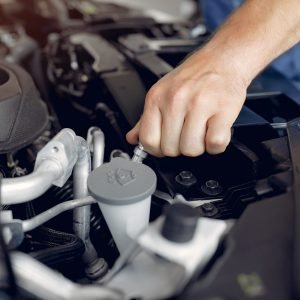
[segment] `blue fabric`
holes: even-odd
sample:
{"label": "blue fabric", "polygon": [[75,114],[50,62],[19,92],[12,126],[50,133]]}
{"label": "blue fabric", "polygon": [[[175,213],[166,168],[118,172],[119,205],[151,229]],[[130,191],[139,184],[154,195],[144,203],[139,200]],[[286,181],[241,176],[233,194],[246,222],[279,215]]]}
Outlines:
{"label": "blue fabric", "polygon": [[[206,23],[207,28],[211,31],[215,31],[234,10],[240,6],[243,2],[243,0],[200,0],[201,9]],[[298,44],[273,62],[272,65],[275,69],[281,73],[287,78],[292,81],[295,86],[300,90],[300,45]]]}

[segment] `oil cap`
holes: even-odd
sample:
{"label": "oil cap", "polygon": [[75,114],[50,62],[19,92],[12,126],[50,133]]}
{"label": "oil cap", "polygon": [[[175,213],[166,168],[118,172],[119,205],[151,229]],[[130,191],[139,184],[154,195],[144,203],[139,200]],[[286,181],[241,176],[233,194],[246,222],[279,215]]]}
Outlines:
{"label": "oil cap", "polygon": [[163,224],[161,233],[163,237],[170,241],[178,243],[184,243],[188,242],[192,240],[194,236],[198,222],[199,216],[194,208],[189,206],[182,203],[177,203],[166,207],[165,212],[165,219]]}

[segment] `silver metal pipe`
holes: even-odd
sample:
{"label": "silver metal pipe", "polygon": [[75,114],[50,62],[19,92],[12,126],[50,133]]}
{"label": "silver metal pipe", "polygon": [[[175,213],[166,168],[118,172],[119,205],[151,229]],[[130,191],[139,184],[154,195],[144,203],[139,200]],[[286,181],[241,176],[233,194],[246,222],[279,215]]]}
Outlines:
{"label": "silver metal pipe", "polygon": [[16,277],[19,288],[26,291],[28,294],[40,299],[71,300],[82,300],[80,299],[99,300],[103,299],[112,300],[119,300],[124,299],[124,296],[118,291],[98,285],[82,285],[76,284],[64,277],[59,273],[49,268],[26,254],[18,252],[15,252],[10,254],[13,270]]}
{"label": "silver metal pipe", "polygon": [[32,230],[45,223],[51,219],[66,211],[71,210],[75,208],[84,206],[89,205],[96,202],[92,197],[86,197],[86,198],[70,200],[59,204],[36,216],[30,219],[22,221],[22,227],[24,232],[27,232]]}
{"label": "silver metal pipe", "polygon": [[77,159],[77,145],[76,134],[70,129],[63,129],[49,142],[38,152],[35,164],[35,170],[30,174],[19,178],[3,179],[0,188],[0,198],[3,205],[9,205],[23,203],[36,199],[47,191],[52,185],[63,186],[71,174],[73,168]]}
{"label": "silver metal pipe", "polygon": [[1,205],[9,205],[18,204],[30,201],[35,199],[39,197],[45,193],[51,186],[55,180],[61,176],[63,171],[60,165],[53,161],[49,160],[45,160],[30,174],[19,178],[1,179],[0,193]]}
{"label": "silver metal pipe", "polygon": [[[87,180],[91,170],[91,163],[90,154],[88,146],[86,142],[83,138],[78,137],[78,159],[73,171],[73,190],[74,198],[83,198],[88,196]],[[91,242],[90,237],[90,219],[91,207],[92,206],[88,205],[83,207],[75,208],[73,212],[73,229],[75,234],[84,242],[85,246],[85,251],[83,255],[83,261],[87,264],[92,264],[98,257],[97,253],[94,247]]]}
{"label": "silver metal pipe", "polygon": [[92,141],[91,143],[93,155],[92,166],[92,170],[96,169],[97,168],[102,165],[104,160],[105,142],[105,138],[104,134],[101,129],[97,128],[98,127],[94,127],[92,128],[91,129]]}

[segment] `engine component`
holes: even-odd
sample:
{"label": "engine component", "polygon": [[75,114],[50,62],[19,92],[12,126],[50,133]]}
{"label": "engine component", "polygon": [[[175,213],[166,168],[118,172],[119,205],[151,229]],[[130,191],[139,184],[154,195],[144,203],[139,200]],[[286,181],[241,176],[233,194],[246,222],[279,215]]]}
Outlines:
{"label": "engine component", "polygon": [[60,187],[64,185],[71,174],[74,166],[78,159],[79,155],[81,152],[81,142],[76,135],[73,130],[69,129],[64,129],[59,133],[38,153],[37,158],[35,164],[36,169],[43,161],[47,160],[51,161],[55,161],[57,165],[59,165],[62,171],[61,176],[54,181],[53,184]]}
{"label": "engine component", "polygon": [[[73,212],[73,229],[76,235],[84,242],[85,246],[85,251],[83,255],[83,261],[87,266],[86,273],[90,279],[96,279],[100,278],[103,274],[103,260],[99,260],[97,253],[90,239],[90,225],[91,205],[87,205],[81,207],[75,208]],[[82,138],[77,137],[79,144],[78,157],[77,161],[73,170],[73,180],[74,184],[73,189],[73,193],[75,197],[84,197],[88,196],[87,181],[91,171],[91,160],[89,148],[87,142]],[[102,153],[104,149],[100,149]],[[100,144],[104,147],[104,144]]]}
{"label": "engine component", "polygon": [[[300,105],[289,83],[282,89],[282,77],[275,73],[271,85],[261,79],[264,73],[250,86],[244,108],[234,125],[231,142],[225,153],[215,156],[205,154],[200,157],[149,158],[141,165],[146,156],[141,144],[134,149],[134,156],[130,159],[133,148],[126,142],[125,134],[140,117],[147,90],[162,76],[179,64],[187,54],[201,46],[209,36],[203,34],[193,39],[195,31],[191,32],[191,24],[159,20],[135,10],[96,0],[10,0],[0,4],[0,57],[21,64],[32,77],[49,109],[49,125],[44,132],[37,124],[30,133],[38,138],[28,138],[28,143],[6,150],[0,155],[1,203],[0,209],[1,227],[7,247],[28,254],[10,253],[18,285],[33,298],[60,299],[161,299],[173,297],[192,299],[246,299],[250,298],[279,299],[290,299],[293,267],[297,278],[299,266],[297,236],[294,241],[292,224],[297,225],[298,185],[294,184],[297,180],[297,150],[299,131],[299,121],[288,123],[300,115]],[[10,82],[12,66],[0,67],[0,136],[9,125],[2,126],[2,114],[14,113],[22,106],[15,107],[11,98],[1,101],[6,81],[4,67]],[[31,94],[22,80],[12,97]],[[35,106],[35,118],[44,119]],[[25,122],[37,122],[29,113]],[[11,105],[5,113],[2,108],[3,103]],[[0,269],[0,282],[2,286],[4,268]],[[20,119],[22,113],[5,118]],[[62,128],[72,128],[64,131],[53,139]],[[72,282],[85,282],[85,287]],[[53,269],[59,271],[64,277],[54,273]],[[88,130],[87,142],[83,138]],[[14,119],[12,126],[18,125]]]}
{"label": "engine component", "polygon": [[2,222],[2,231],[3,237],[8,248],[9,249],[14,249],[19,246],[22,242],[24,238],[24,233],[22,229],[22,221],[13,219],[12,211],[8,210],[2,210],[4,211],[0,211],[0,214]]}
{"label": "engine component", "polygon": [[[11,262],[11,258],[7,250],[6,244],[4,240],[2,226],[0,223],[0,267],[1,265],[0,272],[0,297],[6,299],[15,298],[17,293],[15,278],[14,273],[12,269]],[[8,295],[10,296],[12,297],[8,297]]]}
{"label": "engine component", "polygon": [[49,210],[42,213],[30,219],[28,219],[22,222],[22,227],[24,232],[30,231],[34,229],[58,215],[64,212],[65,211],[73,209],[77,207],[86,206],[84,205],[89,205],[95,202],[94,198],[88,197],[87,198],[70,200],[57,205]]}
{"label": "engine component", "polygon": [[[63,186],[70,176],[73,169],[74,191],[74,197],[88,197],[87,180],[91,170],[91,160],[90,153],[87,142],[83,138],[76,136],[72,130],[68,129],[64,129],[58,134],[38,153],[35,165],[35,171],[31,174],[20,178],[3,180],[1,188],[1,193],[2,203],[11,204],[16,204],[35,199],[49,189],[51,185]],[[73,206],[74,210],[74,232],[83,242],[85,246],[85,250],[83,255],[83,259],[87,266],[87,274],[94,279],[103,276],[103,260],[98,260],[98,255],[90,240],[90,214],[91,208],[89,204],[92,202],[86,202],[84,207]],[[33,218],[33,223],[29,220],[24,222],[24,230],[31,230],[37,226],[61,212],[59,208],[57,212],[53,209],[40,216]],[[100,143],[101,149],[97,146],[95,150],[99,150],[103,153],[104,143]],[[14,192],[14,187],[17,187],[18,192]]]}
{"label": "engine component", "polygon": [[165,217],[164,223],[162,229],[162,236],[168,240],[178,243],[184,243],[188,242],[193,239],[194,234],[197,226],[197,212],[191,207],[182,203],[177,203],[167,207],[165,213],[166,219]]}
{"label": "engine component", "polygon": [[[111,95],[122,109],[126,117],[132,125],[136,122],[143,109],[143,102],[140,101],[146,96],[146,91],[142,82],[136,70],[128,63],[123,55],[110,43],[98,35],[90,33],[77,33],[65,38],[55,35],[49,42],[48,49],[49,55],[56,55],[57,50],[65,54],[63,58],[58,58],[49,60],[48,73],[49,80],[56,85],[56,90],[75,100],[82,102],[79,98],[84,98],[88,105],[91,97],[89,96],[91,92],[95,95],[91,90],[91,82],[102,79]],[[102,96],[99,87],[97,93],[100,99]],[[134,84],[134,89],[130,88]],[[82,59],[82,55],[86,58]]]}
{"label": "engine component", "polygon": [[37,44],[35,40],[26,35],[24,28],[19,26],[5,27],[0,27],[0,57],[6,61],[10,63],[20,63],[30,56],[37,48]]}
{"label": "engine component", "polygon": [[29,74],[19,67],[4,62],[0,62],[0,154],[15,151],[30,144],[45,130],[49,120],[48,112],[45,105],[41,100],[38,92]]}
{"label": "engine component", "polygon": [[119,258],[114,267],[103,281],[108,287],[119,289],[124,292],[128,299],[136,298],[149,299],[166,299],[181,292],[195,272],[203,269],[209,260],[214,254],[225,233],[230,229],[231,223],[219,220],[214,220],[193,216],[193,223],[196,219],[196,227],[192,239],[188,242],[184,244],[180,243],[176,243],[167,239],[161,234],[164,222],[165,216],[163,215],[154,222],[142,233],[136,239],[136,244]]}
{"label": "engine component", "polygon": [[38,153],[35,165],[35,169],[33,173],[19,178],[7,179],[2,180],[0,188],[0,193],[2,204],[7,204],[7,205],[23,203],[37,198],[47,191],[52,185],[63,186],[71,174],[74,165],[78,158],[78,141],[74,132],[69,129],[65,129],[58,134]]}
{"label": "engine component", "polygon": [[100,208],[104,216],[120,252],[122,253],[127,249],[130,242],[130,238],[133,238],[147,227],[149,221],[151,197],[156,187],[156,174],[147,166],[120,158],[115,158],[110,162],[95,170],[90,176],[88,180],[88,188],[90,193],[99,203]]}
{"label": "engine component", "polygon": [[140,163],[142,163],[145,158],[146,160],[146,158],[148,154],[144,151],[144,146],[143,148],[142,144],[139,144],[134,150],[134,156],[132,157],[132,161]]}
{"label": "engine component", "polygon": [[76,284],[47,267],[29,256],[19,252],[17,252],[12,254],[12,264],[13,270],[18,278],[17,282],[28,294],[41,299],[47,297],[48,299],[71,300],[71,299],[75,300],[88,299],[92,300],[103,299],[119,300],[124,299],[124,296],[118,291],[95,285],[94,286],[90,285],[87,286]]}
{"label": "engine component", "polygon": [[34,172],[28,175],[17,178],[9,178],[1,180],[0,193],[1,203],[4,205],[9,205],[18,204],[30,201],[36,199],[44,193],[50,188],[54,181],[61,177],[62,173],[62,169],[54,161],[48,160],[44,160],[35,170]]}
{"label": "engine component", "polygon": [[105,139],[104,134],[101,130],[100,128],[95,127],[91,127],[88,132],[87,137],[87,142],[92,155],[92,170],[93,170],[102,165],[104,160],[105,143]]}
{"label": "engine component", "polygon": [[42,227],[33,233],[33,238],[38,241],[40,247],[49,246],[45,249],[38,249],[40,250],[29,252],[30,256],[45,264],[50,267],[57,269],[64,272],[64,268],[68,268],[72,263],[76,263],[81,257],[85,249],[84,244],[80,238],[75,235],[55,230],[46,227]]}

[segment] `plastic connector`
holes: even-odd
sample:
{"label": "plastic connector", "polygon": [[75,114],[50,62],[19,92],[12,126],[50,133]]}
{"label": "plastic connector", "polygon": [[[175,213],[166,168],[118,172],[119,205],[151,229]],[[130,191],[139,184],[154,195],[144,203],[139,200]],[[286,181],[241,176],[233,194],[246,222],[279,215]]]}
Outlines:
{"label": "plastic connector", "polygon": [[72,173],[73,168],[78,158],[78,140],[74,131],[70,129],[63,129],[38,153],[37,158],[35,164],[35,170],[40,165],[43,160],[49,160],[55,162],[61,169],[61,176],[54,181],[53,185],[60,187],[64,185]]}

